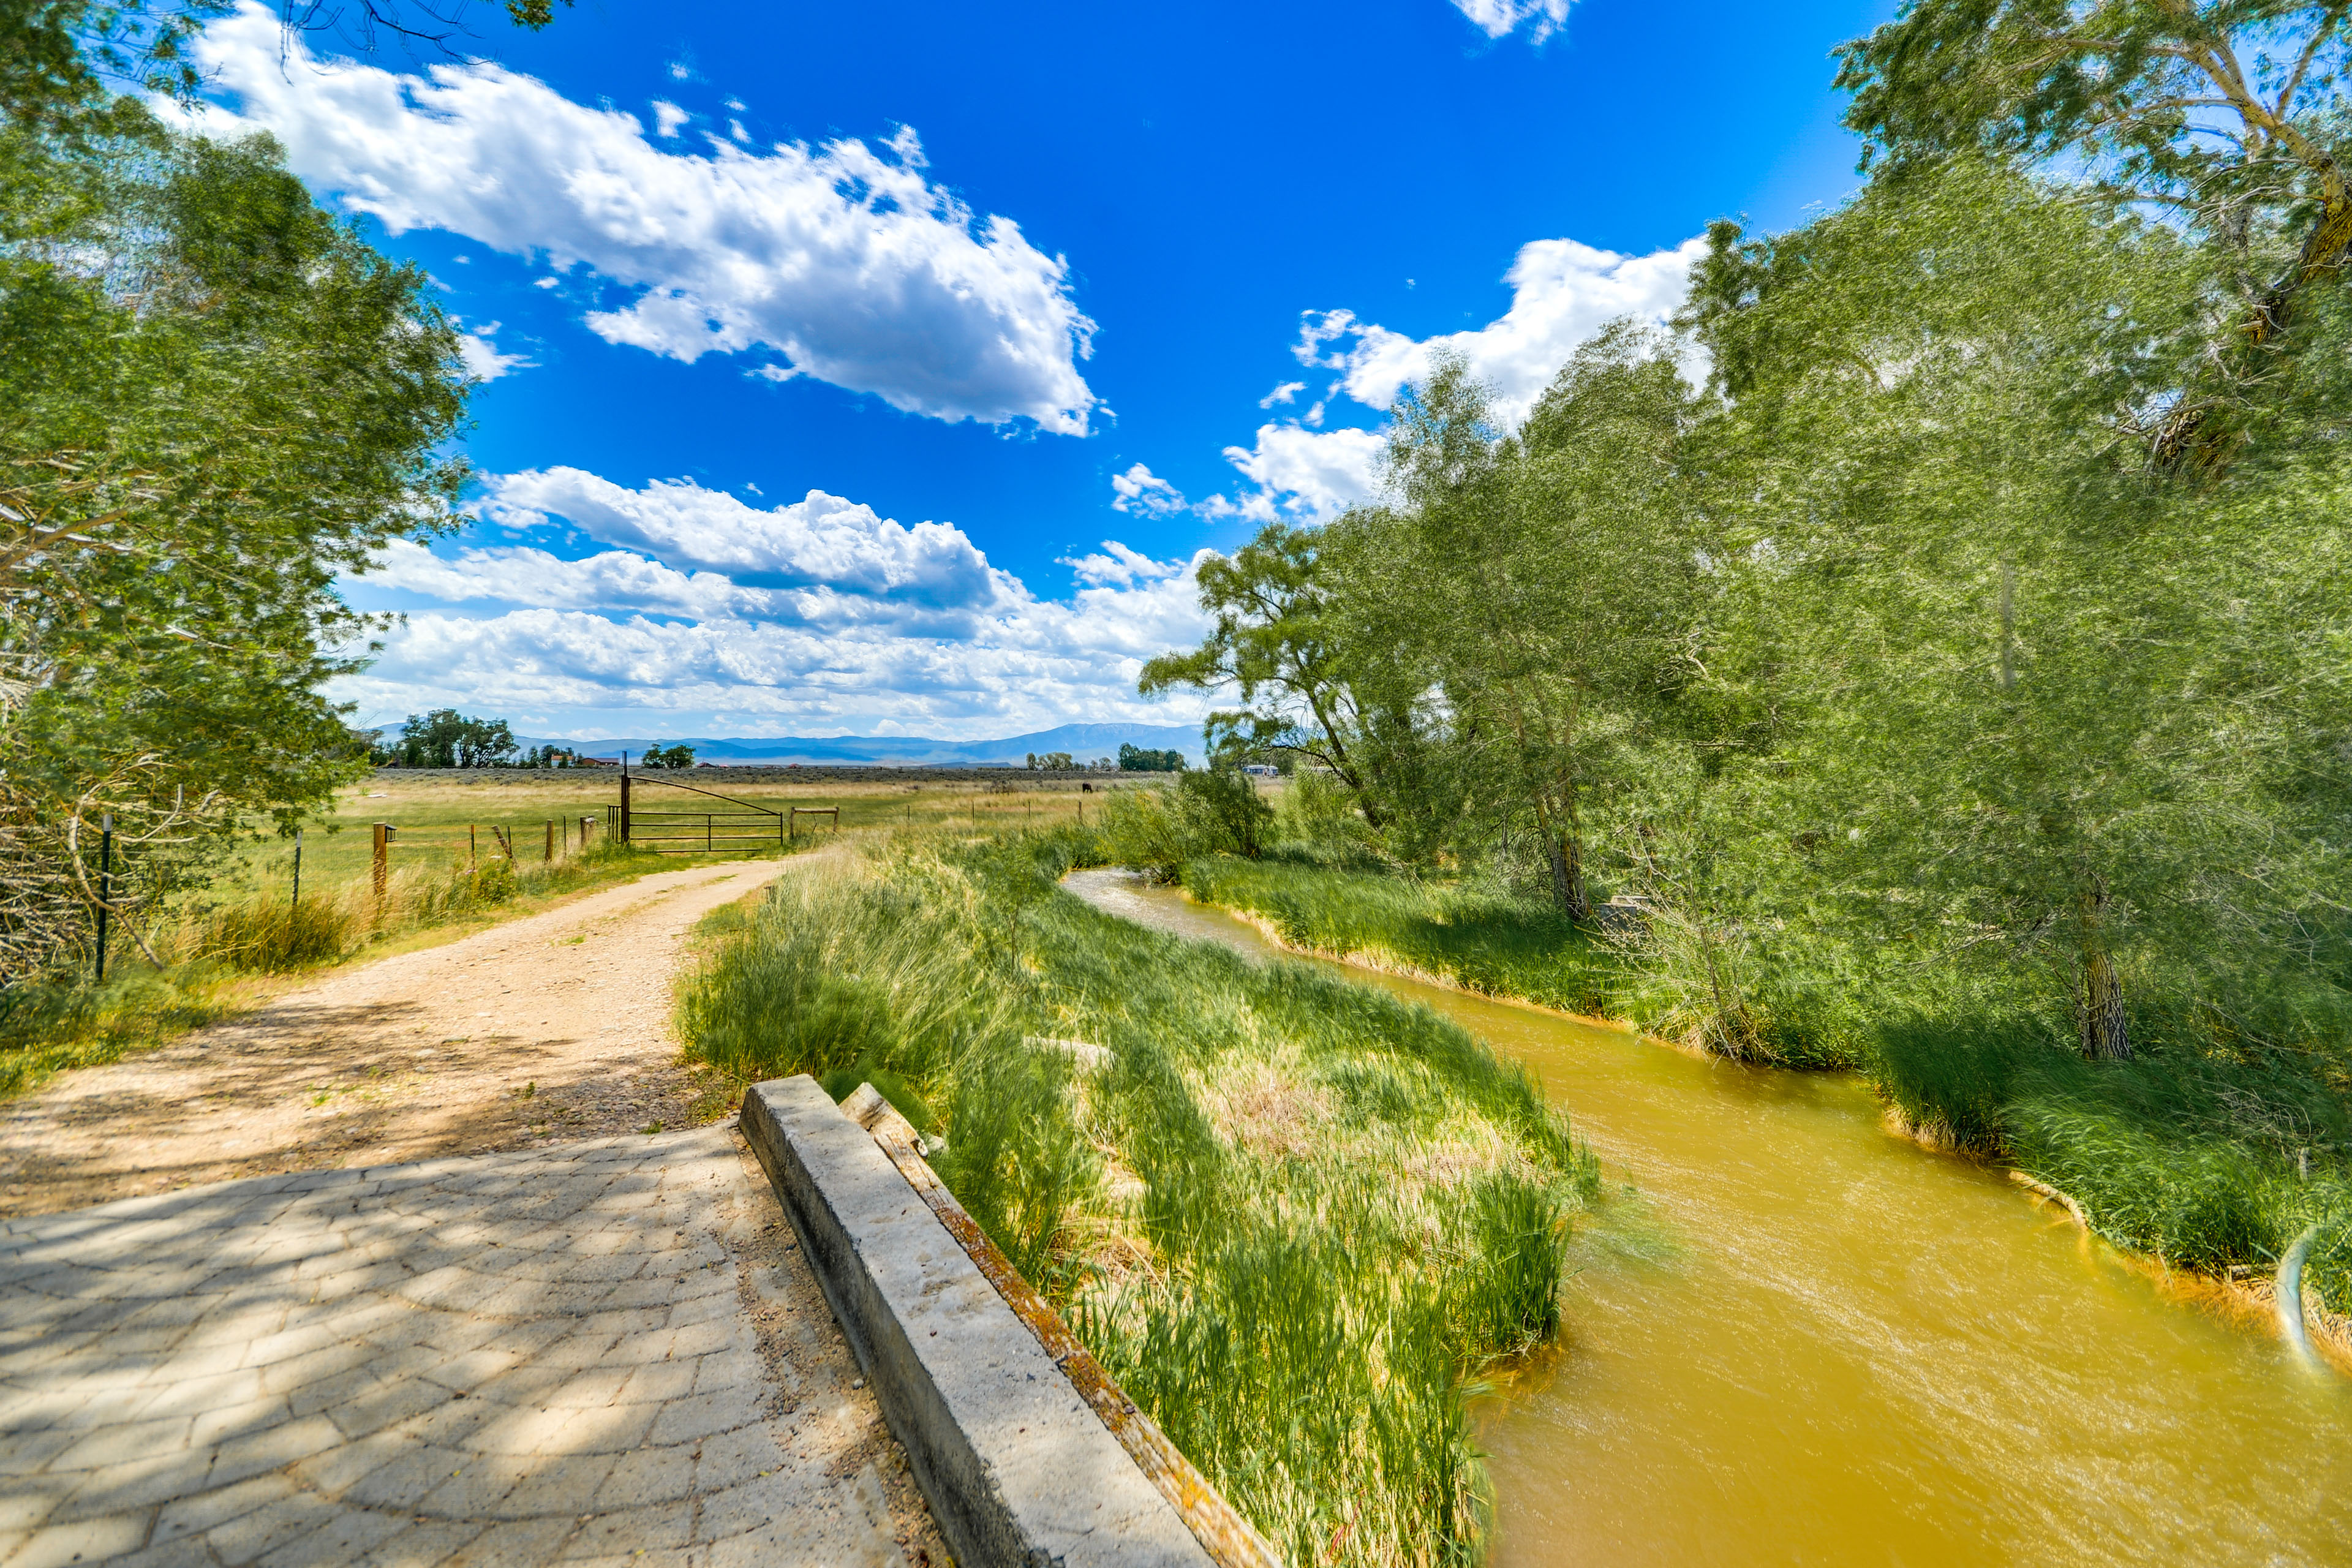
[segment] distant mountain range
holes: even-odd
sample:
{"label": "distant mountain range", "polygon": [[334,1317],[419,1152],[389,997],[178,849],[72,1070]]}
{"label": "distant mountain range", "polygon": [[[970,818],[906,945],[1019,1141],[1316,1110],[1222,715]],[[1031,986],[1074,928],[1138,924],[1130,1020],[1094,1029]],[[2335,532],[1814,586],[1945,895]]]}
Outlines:
{"label": "distant mountain range", "polygon": [[[695,750],[698,763],[734,763],[876,764],[903,766],[950,766],[1022,765],[1029,754],[1066,752],[1081,765],[1101,757],[1116,758],[1122,742],[1145,749],[1181,751],[1192,766],[1205,763],[1200,726],[1118,723],[1081,723],[995,740],[963,742],[899,736],[718,738],[682,736],[576,741],[562,737],[517,735],[518,743],[527,749],[551,745],[571,748],[586,756],[617,759],[625,750],[633,760],[652,745],[683,742]],[[392,725],[378,731],[388,739],[398,735],[401,726]]]}

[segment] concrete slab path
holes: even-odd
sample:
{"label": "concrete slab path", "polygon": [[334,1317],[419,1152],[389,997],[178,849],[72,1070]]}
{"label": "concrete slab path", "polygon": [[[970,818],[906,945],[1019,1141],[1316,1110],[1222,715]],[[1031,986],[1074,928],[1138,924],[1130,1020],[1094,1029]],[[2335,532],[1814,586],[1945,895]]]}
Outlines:
{"label": "concrete slab path", "polygon": [[408,1164],[258,1177],[0,1223],[0,1565],[20,1568],[68,1564],[826,1564],[830,1568],[946,1568],[945,1551],[766,1183],[731,1125]]}

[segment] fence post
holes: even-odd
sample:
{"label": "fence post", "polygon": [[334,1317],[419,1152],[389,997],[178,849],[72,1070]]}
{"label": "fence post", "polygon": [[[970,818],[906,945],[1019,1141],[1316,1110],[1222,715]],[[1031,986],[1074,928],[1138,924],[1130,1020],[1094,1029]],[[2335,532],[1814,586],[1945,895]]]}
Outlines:
{"label": "fence post", "polygon": [[388,848],[396,831],[394,825],[379,822],[373,825],[373,887],[376,921],[381,922],[388,889]]}
{"label": "fence post", "polygon": [[292,867],[292,893],[289,916],[289,949],[292,942],[291,922],[299,918],[299,889],[303,840],[303,829],[298,828],[294,837],[294,847]]}
{"label": "fence post", "polygon": [[579,846],[583,854],[588,846],[593,816],[584,815],[580,818],[579,830]]}
{"label": "fence post", "polygon": [[711,852],[713,845],[713,820],[712,814],[706,813],[706,853]]}
{"label": "fence post", "polygon": [[628,754],[625,750],[621,754],[621,766],[618,835],[619,839],[625,846],[631,841],[630,806],[631,803],[631,782],[628,768]]}
{"label": "fence post", "polygon": [[100,902],[97,917],[97,950],[95,964],[95,983],[103,983],[108,942],[110,898],[110,857],[113,825],[111,812],[101,816],[101,860],[100,882]]}
{"label": "fence post", "polygon": [[555,822],[551,818],[544,823],[543,863],[551,864],[554,858],[555,844]]}

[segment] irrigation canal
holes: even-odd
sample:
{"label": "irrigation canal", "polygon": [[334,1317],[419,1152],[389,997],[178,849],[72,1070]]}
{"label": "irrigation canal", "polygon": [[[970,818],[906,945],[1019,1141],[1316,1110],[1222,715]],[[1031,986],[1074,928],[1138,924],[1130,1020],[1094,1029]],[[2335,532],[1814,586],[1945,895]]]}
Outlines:
{"label": "irrigation canal", "polygon": [[[1482,1406],[1481,1431],[1497,1495],[1497,1568],[1565,1568],[1571,1564],[1856,1564],[2352,1563],[2352,1382],[2302,1364],[2275,1336],[2184,1300],[1997,1173],[1923,1150],[1885,1130],[1875,1099],[1859,1080],[1703,1061],[1624,1033],[1349,968],[1350,977],[1427,1004],[1533,1068],[1602,1159],[1612,1196],[1582,1232],[1560,1349]],[[1276,952],[1248,925],[1116,872],[1080,872],[1065,886],[1113,913],[1262,955]]]}

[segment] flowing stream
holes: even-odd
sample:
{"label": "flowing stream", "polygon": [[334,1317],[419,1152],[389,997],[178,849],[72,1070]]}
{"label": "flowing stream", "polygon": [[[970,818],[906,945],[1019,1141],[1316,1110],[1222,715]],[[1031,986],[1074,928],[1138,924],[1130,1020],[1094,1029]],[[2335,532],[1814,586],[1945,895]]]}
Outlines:
{"label": "flowing stream", "polygon": [[[1582,1230],[1559,1350],[1482,1405],[1480,1431],[1497,1494],[1497,1568],[1563,1568],[1570,1564],[2352,1564],[2352,1382],[2305,1365],[2263,1325],[2186,1300],[1996,1173],[1926,1151],[1885,1131],[1875,1099],[1859,1080],[1700,1060],[1624,1032],[1350,968],[1349,976],[1428,1005],[1532,1068],[1601,1158],[1612,1195]],[[1118,872],[1077,872],[1064,885],[1099,907],[1146,924],[1265,955],[1276,951],[1246,924]]]}

